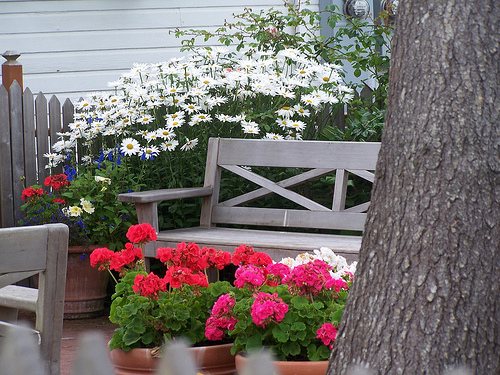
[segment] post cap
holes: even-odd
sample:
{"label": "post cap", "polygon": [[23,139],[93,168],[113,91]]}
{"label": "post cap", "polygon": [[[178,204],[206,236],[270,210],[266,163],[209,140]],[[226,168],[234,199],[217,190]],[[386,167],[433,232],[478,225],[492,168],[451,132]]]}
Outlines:
{"label": "post cap", "polygon": [[15,65],[15,64],[19,64],[16,60],[22,55],[17,52],[18,51],[10,50],[1,55],[7,60],[6,64],[10,64],[8,63]]}

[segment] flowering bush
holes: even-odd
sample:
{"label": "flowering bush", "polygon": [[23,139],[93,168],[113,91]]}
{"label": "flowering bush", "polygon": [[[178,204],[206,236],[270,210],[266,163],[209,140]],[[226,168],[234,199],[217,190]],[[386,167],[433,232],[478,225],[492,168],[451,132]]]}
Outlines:
{"label": "flowering bush", "polygon": [[77,177],[73,174],[60,174],[47,177],[44,182],[46,190],[40,185],[34,185],[23,190],[21,198],[25,202],[21,208],[26,212],[26,216],[18,221],[18,225],[35,225],[58,222],[67,224],[70,229],[69,245],[84,245],[112,243],[112,247],[121,245],[121,241],[136,214],[132,206],[123,204],[117,201],[117,194],[125,189],[123,185],[127,181],[112,173],[115,172],[109,164],[105,168],[104,163],[102,167],[94,173],[90,170],[84,171]]}
{"label": "flowering bush", "polygon": [[[213,137],[268,138],[273,140],[292,139],[313,139],[329,120],[325,114],[352,98],[351,90],[343,84],[338,66],[331,64],[321,64],[292,49],[283,50],[276,54],[250,51],[235,53],[222,48],[201,48],[185,57],[155,64],[135,64],[131,71],[112,84],[115,88],[115,94],[94,93],[77,104],[76,120],[54,145],[54,152],[48,155],[50,168],[64,162],[76,169],[83,164],[96,160],[101,156],[121,156],[121,165],[136,181],[147,185],[148,189],[189,187],[203,185],[208,138]],[[182,210],[172,202],[167,202],[169,211],[160,224],[164,228],[186,226],[190,215],[199,212],[199,207],[182,206]]]}
{"label": "flowering bush", "polygon": [[[327,360],[333,345],[355,267],[349,267],[344,258],[335,255],[330,249],[323,248],[312,254],[303,254],[295,259],[283,259],[280,263],[266,262],[242,264],[236,273],[235,287],[219,298],[212,308],[212,313],[206,324],[206,337],[216,341],[228,337],[234,339],[232,353],[245,352],[268,346],[277,358],[283,360]],[[251,255],[252,249],[247,247],[245,251]]]}

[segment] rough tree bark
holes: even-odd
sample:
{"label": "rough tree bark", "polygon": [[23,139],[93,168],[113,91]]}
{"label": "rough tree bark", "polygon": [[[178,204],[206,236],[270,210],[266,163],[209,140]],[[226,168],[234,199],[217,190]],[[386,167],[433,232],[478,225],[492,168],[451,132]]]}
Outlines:
{"label": "rough tree bark", "polygon": [[465,366],[478,375],[500,374],[500,0],[404,0],[399,3],[392,54],[388,110],[376,175],[357,273],[330,362],[328,375],[346,374],[349,366],[368,366],[373,374],[442,374],[453,366]]}

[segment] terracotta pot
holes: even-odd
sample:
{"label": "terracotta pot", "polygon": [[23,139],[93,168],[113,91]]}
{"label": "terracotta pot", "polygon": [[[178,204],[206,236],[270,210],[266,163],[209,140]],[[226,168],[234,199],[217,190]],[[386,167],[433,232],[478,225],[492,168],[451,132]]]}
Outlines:
{"label": "terracotta pot", "polygon": [[[230,352],[232,344],[217,345],[200,347],[193,347],[189,349],[199,367],[199,371],[206,375],[231,375],[235,374],[235,358]],[[159,358],[151,356],[150,349],[133,349],[129,351],[125,351],[118,349],[114,349],[110,353],[111,360],[113,364],[116,375],[129,375],[154,374],[158,366]]]}
{"label": "terracotta pot", "polygon": [[[88,247],[80,246],[68,246],[68,256],[65,297],[64,312],[64,319],[71,319],[91,318],[101,315],[104,310],[104,305],[107,294],[107,288],[109,276],[108,272],[101,271],[90,266],[90,253],[95,249],[106,245],[93,245]],[[82,255],[85,251],[85,256],[82,260]]]}
{"label": "terracotta pot", "polygon": [[[273,361],[275,368],[279,373],[281,375],[325,375],[328,365],[329,361]],[[235,355],[235,366],[238,373],[241,373],[243,368],[247,362],[247,358],[240,354]]]}

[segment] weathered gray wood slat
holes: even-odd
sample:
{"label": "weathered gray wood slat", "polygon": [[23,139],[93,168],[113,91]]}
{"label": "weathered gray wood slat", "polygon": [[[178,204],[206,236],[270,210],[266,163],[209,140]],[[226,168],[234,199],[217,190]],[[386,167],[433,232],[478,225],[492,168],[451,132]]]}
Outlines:
{"label": "weathered gray wood slat", "polygon": [[[23,271],[29,271],[44,270],[46,266],[46,257],[40,255],[46,253],[46,249],[39,245],[47,242],[47,231],[41,226],[35,226],[33,231],[26,232],[26,237],[23,241],[19,241],[20,236],[16,230],[11,233],[2,234],[2,258],[6,260],[0,264],[0,274]],[[17,230],[22,228],[13,228]]]}
{"label": "weathered gray wood slat", "polygon": [[[36,312],[37,306],[38,291],[37,289],[15,285],[10,285],[30,275],[38,273],[39,272],[30,272],[23,275],[16,273],[12,275],[16,278],[8,283],[3,283],[1,279],[2,275],[0,275],[0,306],[8,306],[15,309],[24,310],[34,312]],[[15,295],[15,300],[11,297]]]}
{"label": "weathered gray wood slat", "polygon": [[336,176],[334,190],[333,199],[332,210],[337,212],[341,211],[345,209],[345,204],[347,188],[348,176],[348,172],[344,169],[338,169],[336,172]]}
{"label": "weathered gray wood slat", "polygon": [[247,170],[238,166],[232,165],[224,165],[220,164],[221,167],[234,173],[260,186],[289,200],[310,210],[323,211],[329,211],[329,209],[299,194],[292,191],[288,190],[265,178]]}
{"label": "weathered gray wood slat", "polygon": [[193,188],[162,189],[150,191],[136,192],[120,195],[117,199],[122,202],[143,203],[141,204],[148,203],[164,200],[180,199],[206,196],[212,194],[213,189],[210,187],[197,187]]}
{"label": "weathered gray wood slat", "polygon": [[367,180],[368,181],[373,183],[374,181],[374,173],[371,172],[366,170],[358,170],[348,169],[348,173],[349,172]]}
{"label": "weathered gray wood slat", "polygon": [[351,212],[356,213],[367,212],[371,202],[366,202],[349,208],[344,210],[344,212]]}
{"label": "weathered gray wood slat", "polygon": [[229,224],[282,227],[348,230],[361,231],[364,227],[364,223],[366,219],[366,214],[362,213],[349,212],[319,211],[280,209],[245,207],[237,207],[213,206],[212,222],[220,224]]}
{"label": "weathered gray wood slat", "polygon": [[302,168],[334,168],[370,170],[375,170],[378,152],[380,147],[379,143],[349,142],[290,141],[256,140],[234,139],[221,139],[221,151],[218,161],[218,165],[229,165]]}
{"label": "weathered gray wood slat", "polygon": [[[310,170],[299,175],[293,176],[282,181],[276,182],[276,185],[285,188],[293,187],[298,185],[306,181],[320,177],[324,176],[336,170],[330,169],[317,168],[317,169]],[[273,192],[264,188],[260,188],[251,192],[243,194],[234,198],[221,202],[219,202],[219,205],[224,206],[233,206],[245,204],[269,195]]]}
{"label": "weathered gray wood slat", "polygon": [[44,167],[47,163],[47,159],[43,155],[49,152],[49,139],[48,122],[47,101],[45,97],[42,93],[39,93],[35,100],[36,127],[37,145],[37,163],[39,167],[38,172],[38,178],[39,184],[43,185],[45,179],[48,175],[48,171]]}
{"label": "weathered gray wood slat", "polygon": [[70,99],[66,99],[62,107],[62,128],[64,132],[68,132],[69,130],[69,124],[73,122],[74,122],[74,106]]}
{"label": "weathered gray wood slat", "polygon": [[37,182],[36,149],[36,134],[35,125],[34,98],[31,91],[28,87],[24,92],[23,97],[23,122],[24,144],[25,168],[24,174],[26,187],[36,184]]}
{"label": "weathered gray wood slat", "polygon": [[10,129],[9,96],[7,91],[4,86],[0,86],[0,189],[1,193],[0,204],[2,227],[12,227],[14,224],[14,218],[12,213],[14,212],[13,197],[12,167],[11,144]]}
{"label": "weathered gray wood slat", "polygon": [[[58,134],[62,131],[62,127],[61,118],[62,115],[60,102],[54,94],[49,101],[49,135],[51,141],[49,147],[60,138]],[[60,174],[64,172],[62,162],[56,167],[52,169],[52,174]],[[46,164],[47,160],[46,160],[44,165]]]}
{"label": "weathered gray wood slat", "polygon": [[[349,262],[356,261],[361,243],[362,236],[335,235],[316,233],[308,233],[288,232],[276,230],[267,230],[241,229],[218,227],[196,227],[178,229],[166,232],[159,232],[158,239],[162,245],[168,247],[175,247],[178,242],[194,242],[201,246],[214,247],[226,251],[233,252],[235,248],[242,244],[246,244],[253,247],[255,251],[263,251],[270,255],[275,261],[279,261],[284,257],[294,257],[299,254],[323,247],[331,248],[334,252],[345,257]],[[156,256],[156,250],[149,253],[145,252],[145,256],[152,257]]]}
{"label": "weathered gray wood slat", "polygon": [[212,226],[212,207],[218,203],[219,199],[219,193],[221,181],[221,169],[217,167],[218,160],[220,140],[219,138],[210,138],[209,141],[207,151],[207,159],[205,173],[204,186],[209,186],[213,188],[213,191],[211,195],[203,198],[200,216],[200,226]]}
{"label": "weathered gray wood slat", "polygon": [[21,212],[20,208],[22,204],[21,196],[24,186],[22,179],[24,176],[24,156],[23,123],[22,89],[16,80],[11,86],[9,99],[10,105],[11,146],[12,162],[13,205],[14,207],[13,216],[14,224],[16,221],[16,213]]}

